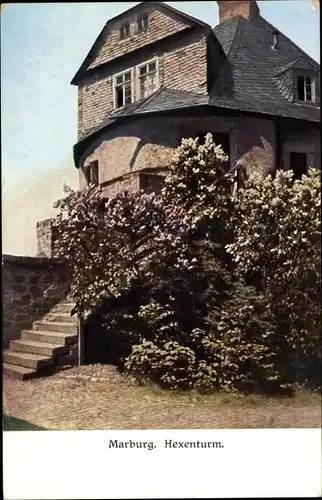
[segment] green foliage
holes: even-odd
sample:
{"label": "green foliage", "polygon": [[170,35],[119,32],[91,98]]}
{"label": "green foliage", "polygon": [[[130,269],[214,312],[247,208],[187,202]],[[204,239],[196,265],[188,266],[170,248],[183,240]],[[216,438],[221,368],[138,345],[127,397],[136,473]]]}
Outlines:
{"label": "green foliage", "polygon": [[192,382],[194,371],[194,355],[193,351],[175,341],[170,341],[166,342],[160,346],[150,341],[144,340],[143,342],[133,347],[131,355],[128,358],[125,365],[126,370],[135,378],[141,380],[150,380],[159,384],[164,388],[173,389],[187,389],[192,387]]}
{"label": "green foliage", "polygon": [[274,319],[269,310],[264,296],[258,293],[252,288],[238,286],[233,294],[220,311],[216,311],[209,317],[213,339],[213,351],[220,360],[219,365],[219,385],[225,389],[250,392],[275,390],[282,381],[276,365],[277,352],[275,352],[276,336],[274,325]]}

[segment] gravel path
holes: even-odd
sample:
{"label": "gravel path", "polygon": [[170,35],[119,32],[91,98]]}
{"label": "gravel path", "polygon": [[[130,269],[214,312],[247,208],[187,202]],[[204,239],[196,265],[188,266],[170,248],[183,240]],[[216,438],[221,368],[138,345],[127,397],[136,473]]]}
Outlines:
{"label": "gravel path", "polygon": [[23,382],[4,376],[4,414],[19,418],[48,429],[168,429],[229,428],[292,428],[301,427],[314,428],[321,426],[321,412],[320,397],[315,394],[302,393],[294,398],[262,398],[258,397],[238,398],[228,395],[200,396],[192,394],[178,395],[151,388],[145,388],[132,385],[114,368],[109,366],[93,365],[68,369],[49,377]]}

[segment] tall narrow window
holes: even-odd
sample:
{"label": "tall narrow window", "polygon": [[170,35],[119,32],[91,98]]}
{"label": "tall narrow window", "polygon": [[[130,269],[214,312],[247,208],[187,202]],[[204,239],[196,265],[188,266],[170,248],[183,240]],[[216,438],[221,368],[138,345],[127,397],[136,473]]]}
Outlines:
{"label": "tall narrow window", "polygon": [[148,96],[152,94],[156,90],[157,86],[157,72],[156,61],[153,61],[140,66],[139,66],[138,70],[139,80],[139,98],[143,98]]}
{"label": "tall narrow window", "polygon": [[146,12],[142,12],[144,13],[140,13],[137,20],[137,26],[138,32],[142,31],[148,28],[148,13]]}
{"label": "tall narrow window", "polygon": [[92,184],[97,186],[99,183],[99,178],[98,161],[93,161],[95,162],[90,163],[86,169],[85,173],[88,184]]}
{"label": "tall narrow window", "polygon": [[309,101],[307,102],[313,101],[313,81],[312,77],[308,76],[298,76],[297,79],[297,94],[298,100],[303,101]]}
{"label": "tall narrow window", "polygon": [[132,101],[132,73],[130,70],[119,75],[114,78],[114,83],[115,103],[115,107],[118,108],[131,103]]}
{"label": "tall narrow window", "polygon": [[306,153],[296,152],[291,152],[290,155],[290,167],[293,171],[295,180],[296,179],[301,179],[302,175],[306,174],[308,169],[307,160],[307,155]]}
{"label": "tall narrow window", "polygon": [[120,39],[124,39],[130,36],[130,24],[128,21],[124,21],[121,26],[119,32]]}

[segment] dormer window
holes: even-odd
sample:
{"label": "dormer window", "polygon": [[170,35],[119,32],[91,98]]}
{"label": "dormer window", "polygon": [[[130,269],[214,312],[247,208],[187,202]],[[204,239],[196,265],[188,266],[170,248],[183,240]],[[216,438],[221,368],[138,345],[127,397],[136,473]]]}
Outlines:
{"label": "dormer window", "polygon": [[309,76],[297,76],[297,98],[299,101],[310,102],[314,101],[314,81],[313,77]]}
{"label": "dormer window", "polygon": [[143,12],[138,15],[137,24],[137,28],[138,32],[142,31],[148,28],[148,14],[147,12]]}
{"label": "dormer window", "polygon": [[120,38],[121,40],[126,38],[130,36],[130,25],[129,21],[124,21],[121,26],[119,32]]}

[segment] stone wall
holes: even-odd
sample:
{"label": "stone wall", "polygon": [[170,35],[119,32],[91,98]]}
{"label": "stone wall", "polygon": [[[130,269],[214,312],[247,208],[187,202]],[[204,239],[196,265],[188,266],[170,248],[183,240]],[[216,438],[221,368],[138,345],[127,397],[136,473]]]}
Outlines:
{"label": "stone wall", "polygon": [[2,285],[3,307],[3,333],[2,342],[3,348],[7,347],[10,340],[19,338],[22,329],[31,329],[33,321],[39,319],[50,310],[53,306],[66,297],[69,289],[69,278],[64,266],[52,260],[46,258],[24,257],[8,255],[2,256]]}

